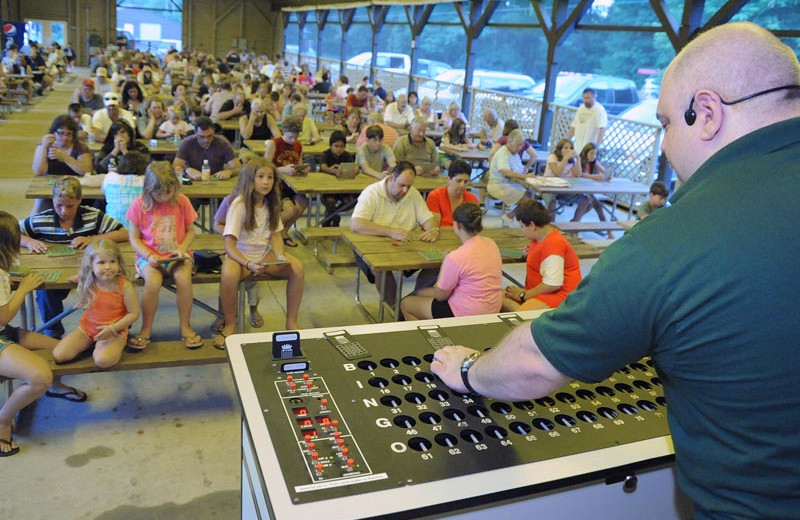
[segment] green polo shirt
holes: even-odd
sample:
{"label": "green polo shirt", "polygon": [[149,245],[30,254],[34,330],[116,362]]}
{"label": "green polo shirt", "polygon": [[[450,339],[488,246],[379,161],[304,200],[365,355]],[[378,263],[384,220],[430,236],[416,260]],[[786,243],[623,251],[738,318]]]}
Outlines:
{"label": "green polo shirt", "polygon": [[656,361],[668,403],[668,417],[676,453],[680,484],[696,504],[696,518],[796,518],[800,512],[800,367],[798,328],[800,324],[800,235],[796,215],[800,191],[800,117],[755,131],[719,151],[671,198],[672,206],[652,214],[605,251],[591,272],[561,306],[532,323],[532,334],[545,357],[561,372],[580,381],[600,381],[622,365],[649,355]]}

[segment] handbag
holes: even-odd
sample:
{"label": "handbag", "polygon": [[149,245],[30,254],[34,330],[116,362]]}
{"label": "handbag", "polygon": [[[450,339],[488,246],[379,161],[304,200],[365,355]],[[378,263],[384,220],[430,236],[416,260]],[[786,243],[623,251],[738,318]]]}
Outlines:
{"label": "handbag", "polygon": [[222,264],[221,255],[214,251],[206,249],[193,251],[193,255],[195,267],[198,272],[218,272],[218,271]]}

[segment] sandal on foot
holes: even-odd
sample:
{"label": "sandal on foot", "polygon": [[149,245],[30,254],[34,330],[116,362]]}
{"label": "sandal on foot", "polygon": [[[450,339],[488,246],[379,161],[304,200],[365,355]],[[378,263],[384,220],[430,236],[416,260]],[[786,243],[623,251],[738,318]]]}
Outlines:
{"label": "sandal on foot", "polygon": [[46,391],[45,395],[49,397],[63,399],[69,401],[78,403],[87,401],[87,394],[82,391],[72,387],[67,387],[67,390],[63,392]]}
{"label": "sandal on foot", "polygon": [[[7,451],[0,451],[0,457],[8,457],[17,454],[20,450],[19,446],[12,448]],[[0,439],[0,444],[2,444],[11,447],[13,440],[12,436],[8,439]]]}
{"label": "sandal on foot", "polygon": [[284,237],[283,240],[284,244],[289,247],[298,247],[297,243],[293,238],[289,237]]}
{"label": "sandal on foot", "polygon": [[251,312],[250,317],[250,326],[253,328],[259,328],[263,327],[264,323],[264,320],[262,316],[257,314],[252,314]]}
{"label": "sandal on foot", "polygon": [[128,348],[139,351],[144,349],[151,344],[151,339],[148,337],[140,336],[137,336],[129,338],[127,346]]}
{"label": "sandal on foot", "polygon": [[225,322],[224,323],[224,318],[220,317],[217,317],[210,327],[210,331],[214,333],[217,333],[224,328]]}
{"label": "sandal on foot", "polygon": [[220,331],[214,336],[213,341],[213,346],[217,349],[222,350],[226,350],[225,339],[229,336]]}
{"label": "sandal on foot", "polygon": [[195,333],[194,335],[190,336],[183,336],[182,339],[185,347],[189,349],[195,349],[199,348],[203,346],[203,339],[199,334]]}

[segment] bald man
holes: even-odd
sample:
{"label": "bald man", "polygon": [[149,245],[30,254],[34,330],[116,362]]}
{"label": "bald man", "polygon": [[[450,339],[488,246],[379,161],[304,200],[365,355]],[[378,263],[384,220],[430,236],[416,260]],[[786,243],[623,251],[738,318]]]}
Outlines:
{"label": "bald man", "polygon": [[[665,73],[657,114],[665,129],[662,148],[684,184],[671,198],[672,206],[653,214],[605,251],[582,285],[559,308],[511,332],[498,347],[483,355],[463,347],[446,347],[436,352],[431,368],[452,388],[515,401],[548,394],[572,379],[590,382],[601,381],[622,365],[650,355],[655,361],[664,386],[680,485],[695,503],[695,519],[743,518],[796,519],[800,511],[800,410],[798,339],[800,279],[796,273],[800,239],[794,215],[800,192],[800,67],[793,52],[767,31],[748,22],[717,27],[699,36],[676,56]],[[762,221],[766,206],[775,217],[766,227]]]}

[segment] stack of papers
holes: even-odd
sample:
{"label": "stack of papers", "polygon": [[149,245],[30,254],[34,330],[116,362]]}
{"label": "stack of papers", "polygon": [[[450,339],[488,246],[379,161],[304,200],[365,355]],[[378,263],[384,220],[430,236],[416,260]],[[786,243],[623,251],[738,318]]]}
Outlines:
{"label": "stack of papers", "polygon": [[569,181],[565,179],[557,177],[546,177],[538,176],[536,177],[530,177],[526,179],[527,182],[535,187],[544,188],[542,187],[565,188],[570,187]]}
{"label": "stack of papers", "polygon": [[56,245],[47,247],[46,254],[47,257],[53,257],[68,256],[75,255],[77,251],[73,247],[65,245]]}
{"label": "stack of papers", "polygon": [[525,256],[525,252],[521,249],[507,248],[499,248],[502,257],[510,258],[519,259],[523,258]]}

